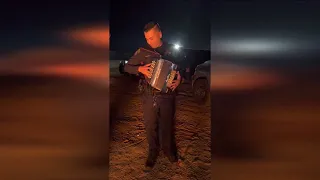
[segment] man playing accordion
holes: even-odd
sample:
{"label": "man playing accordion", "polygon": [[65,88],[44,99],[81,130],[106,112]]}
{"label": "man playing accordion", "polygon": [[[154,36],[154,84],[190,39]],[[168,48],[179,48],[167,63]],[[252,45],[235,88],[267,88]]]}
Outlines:
{"label": "man playing accordion", "polygon": [[144,28],[144,35],[148,45],[143,48],[153,52],[154,57],[144,58],[138,58],[139,49],[135,54],[128,62],[123,69],[128,73],[133,74],[140,74],[144,75],[143,82],[143,117],[145,125],[149,147],[148,156],[145,166],[145,171],[150,171],[155,164],[161,148],[166,156],[167,156],[170,162],[182,165],[182,162],[178,155],[175,139],[174,128],[175,130],[175,101],[176,93],[175,89],[180,85],[182,79],[178,69],[176,79],[173,80],[169,87],[170,91],[164,93],[152,87],[147,81],[151,79],[153,67],[151,67],[153,60],[161,58],[177,63],[177,57],[173,56],[172,53],[173,45],[167,43],[162,41],[162,33],[158,24],[153,22],[147,23]]}

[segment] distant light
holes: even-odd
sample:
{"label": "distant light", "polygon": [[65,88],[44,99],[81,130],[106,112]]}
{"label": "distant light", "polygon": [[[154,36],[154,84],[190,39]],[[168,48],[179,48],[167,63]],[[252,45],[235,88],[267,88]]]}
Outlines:
{"label": "distant light", "polygon": [[128,63],[128,61],[125,61],[125,63]]}
{"label": "distant light", "polygon": [[179,50],[181,46],[179,44],[175,44],[174,47],[174,49]]}

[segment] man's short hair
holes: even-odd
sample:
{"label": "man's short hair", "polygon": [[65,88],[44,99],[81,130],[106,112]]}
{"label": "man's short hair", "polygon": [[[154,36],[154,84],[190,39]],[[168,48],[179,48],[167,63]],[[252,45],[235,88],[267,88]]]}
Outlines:
{"label": "man's short hair", "polygon": [[152,21],[148,23],[144,26],[144,32],[147,32],[156,27],[157,29],[157,30],[161,31],[159,24]]}

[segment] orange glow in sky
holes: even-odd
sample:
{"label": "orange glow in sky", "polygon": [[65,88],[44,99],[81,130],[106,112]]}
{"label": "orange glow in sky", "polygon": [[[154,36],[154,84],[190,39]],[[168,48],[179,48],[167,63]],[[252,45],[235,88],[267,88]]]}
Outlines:
{"label": "orange glow in sky", "polygon": [[69,30],[67,33],[68,38],[71,38],[72,40],[79,41],[88,45],[92,45],[92,46],[109,48],[109,42],[110,36],[109,27],[107,26],[91,26],[93,27],[76,28],[72,30]]}
{"label": "orange glow in sky", "polygon": [[105,64],[101,63],[93,64],[80,64],[64,65],[56,66],[42,67],[33,71],[34,72],[36,72],[44,74],[49,74],[62,76],[66,76],[80,78],[92,78],[105,79],[107,83],[109,76],[109,72],[108,63],[106,62]]}
{"label": "orange glow in sky", "polygon": [[245,67],[233,65],[219,65],[212,67],[211,78],[211,90],[240,90],[249,89],[262,88],[279,85],[284,82],[284,78],[280,75],[274,72],[258,68]]}

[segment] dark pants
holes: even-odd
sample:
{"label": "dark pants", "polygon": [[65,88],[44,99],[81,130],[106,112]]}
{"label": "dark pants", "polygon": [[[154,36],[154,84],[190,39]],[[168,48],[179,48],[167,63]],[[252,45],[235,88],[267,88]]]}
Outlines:
{"label": "dark pants", "polygon": [[175,96],[165,95],[159,95],[155,97],[151,95],[144,95],[143,100],[143,114],[147,136],[149,147],[149,152],[159,152],[161,146],[164,153],[169,159],[172,163],[173,162],[177,161],[177,151],[175,139],[175,132],[174,134],[175,126]]}

